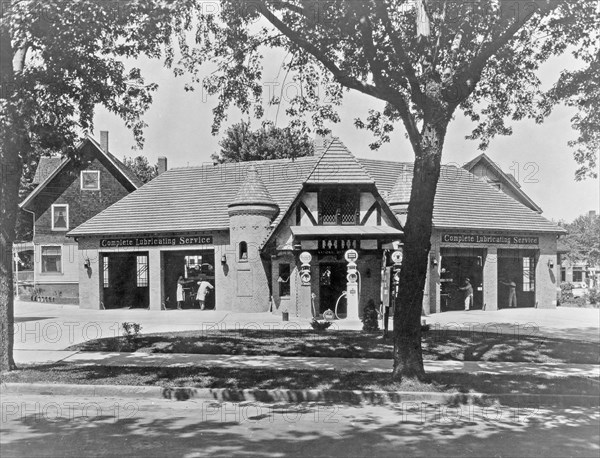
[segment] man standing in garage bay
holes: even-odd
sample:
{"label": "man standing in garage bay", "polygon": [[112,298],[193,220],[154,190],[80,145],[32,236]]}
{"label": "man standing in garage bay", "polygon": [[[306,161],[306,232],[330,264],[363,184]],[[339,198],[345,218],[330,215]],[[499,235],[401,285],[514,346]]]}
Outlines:
{"label": "man standing in garage bay", "polygon": [[464,309],[465,311],[469,311],[473,304],[473,288],[468,277],[467,279],[466,277],[464,286],[460,287],[459,286],[459,290],[464,291],[465,296],[464,301]]}
{"label": "man standing in garage bay", "polygon": [[516,284],[513,280],[509,278],[510,279],[506,282],[501,280],[500,283],[509,287],[508,303],[508,307],[511,308],[512,307],[516,308],[517,306],[516,288]]}

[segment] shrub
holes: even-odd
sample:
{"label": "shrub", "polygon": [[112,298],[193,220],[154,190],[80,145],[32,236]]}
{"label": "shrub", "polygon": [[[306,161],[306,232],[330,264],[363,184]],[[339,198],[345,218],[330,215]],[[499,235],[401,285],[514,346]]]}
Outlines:
{"label": "shrub", "polygon": [[126,339],[129,344],[138,337],[141,331],[142,327],[139,323],[129,322],[123,322],[122,325],[123,331],[123,335]]}
{"label": "shrub", "polygon": [[585,296],[587,300],[590,304],[595,305],[599,303],[600,303],[600,290],[595,288],[591,288],[593,289],[589,289]]}
{"label": "shrub", "polygon": [[363,316],[362,320],[363,324],[363,331],[370,332],[379,331],[379,325],[378,321],[379,319],[379,315],[374,302],[371,298],[367,304],[363,312]]}
{"label": "shrub", "polygon": [[313,319],[310,324],[313,329],[317,331],[320,331],[328,329],[331,326],[332,322],[330,321],[320,321],[313,318]]}

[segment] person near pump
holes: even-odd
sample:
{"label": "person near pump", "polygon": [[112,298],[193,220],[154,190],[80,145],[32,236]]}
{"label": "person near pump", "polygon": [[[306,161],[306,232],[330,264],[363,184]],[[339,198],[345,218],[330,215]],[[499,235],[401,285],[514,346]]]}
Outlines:
{"label": "person near pump", "polygon": [[196,299],[198,302],[201,310],[204,310],[205,306],[205,301],[207,293],[214,288],[208,281],[204,280],[198,282],[199,287],[196,295]]}
{"label": "person near pump", "polygon": [[517,306],[516,288],[517,286],[515,282],[511,279],[509,277],[508,281],[502,281],[501,279],[500,283],[509,287],[508,303],[508,307],[511,308],[516,308]]}
{"label": "person near pump", "polygon": [[182,306],[185,299],[184,300],[184,295],[183,286],[186,282],[186,281],[182,272],[178,276],[176,293],[177,307],[178,310],[182,310]]}
{"label": "person near pump", "polygon": [[464,309],[465,311],[469,311],[473,304],[473,288],[468,277],[467,279],[466,277],[464,286],[460,287],[459,286],[459,290],[464,291],[464,296],[465,294],[464,301]]}

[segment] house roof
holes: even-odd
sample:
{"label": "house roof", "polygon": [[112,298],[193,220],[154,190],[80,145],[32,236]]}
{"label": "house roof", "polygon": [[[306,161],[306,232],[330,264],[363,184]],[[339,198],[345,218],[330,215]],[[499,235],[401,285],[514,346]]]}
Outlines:
{"label": "house roof", "polygon": [[75,236],[106,234],[157,233],[174,232],[195,232],[199,230],[223,230],[229,228],[228,205],[235,199],[247,176],[248,167],[254,166],[271,198],[281,210],[273,223],[277,224],[298,193],[306,176],[314,168],[317,158],[310,156],[294,159],[281,159],[265,161],[255,161],[170,169],[73,230],[68,235]]}
{"label": "house roof", "polygon": [[362,165],[337,137],[334,137],[327,147],[325,151],[319,158],[314,168],[304,182],[308,184],[353,184],[374,183],[373,179]]}
{"label": "house roof", "polygon": [[111,153],[103,150],[100,144],[92,137],[88,135],[87,139],[94,144],[110,161],[128,180],[132,184],[137,188],[141,187],[144,184],[131,169],[124,164]]}
{"label": "house roof", "polygon": [[[92,136],[88,136],[76,147],[80,151],[87,142],[91,143],[96,148],[98,152],[105,156],[110,163],[126,178],[135,189],[140,188],[143,184],[135,175],[132,171],[111,154],[103,150],[99,143]],[[39,177],[44,179],[38,185],[19,205],[20,208],[26,208],[60,172],[64,169],[67,164],[71,162],[71,158],[57,158],[61,160],[51,172],[44,176],[41,169]],[[43,167],[50,167],[54,162],[49,162]],[[34,178],[38,176],[38,170],[36,170],[36,174]],[[42,165],[41,159],[38,168]],[[56,158],[47,158],[51,160]]]}
{"label": "house roof", "polygon": [[517,195],[519,200],[526,206],[539,213],[543,210],[522,190],[521,186],[512,174],[507,174],[488,156],[484,152],[470,161],[466,163],[463,167],[467,171],[472,172],[476,165],[481,164],[487,169],[492,169],[505,186],[506,186]]}
{"label": "house roof", "polygon": [[[465,169],[452,166],[442,166],[434,203],[433,226],[442,229],[461,229],[564,233],[563,229],[514,199],[487,182],[485,179],[476,177]],[[380,192],[386,193],[389,204],[393,199],[393,190],[399,181],[410,186],[412,182],[413,164],[388,161],[368,160],[360,159],[375,180]]]}
{"label": "house roof", "polygon": [[33,180],[32,179],[32,184],[40,184],[51,174],[59,167],[62,161],[67,159],[60,156],[41,156],[39,160]]}
{"label": "house roof", "polygon": [[[331,145],[321,157],[302,157],[294,160],[284,159],[235,163],[170,169],[70,232],[71,236],[132,234],[139,233],[194,232],[201,230],[227,230],[229,226],[228,205],[235,200],[246,179],[249,167],[254,167],[268,194],[280,210],[271,226],[275,229],[303,188],[303,184],[328,183],[332,181],[313,181],[317,169],[324,164],[340,163],[335,183],[374,183],[381,194],[393,200],[392,190],[399,180],[411,184],[413,164],[398,162],[356,158],[340,143]],[[564,232],[561,228],[483,180],[460,168],[443,165],[434,204],[433,226],[440,229],[461,229],[559,233]],[[334,161],[330,162],[322,160],[328,153]]]}

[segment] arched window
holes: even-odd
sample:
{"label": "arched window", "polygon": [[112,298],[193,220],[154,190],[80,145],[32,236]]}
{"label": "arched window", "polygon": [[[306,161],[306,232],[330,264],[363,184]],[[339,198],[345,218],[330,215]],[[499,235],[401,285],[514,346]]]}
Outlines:
{"label": "arched window", "polygon": [[239,243],[239,258],[237,258],[241,261],[247,261],[248,259],[248,251],[247,242],[243,241]]}

